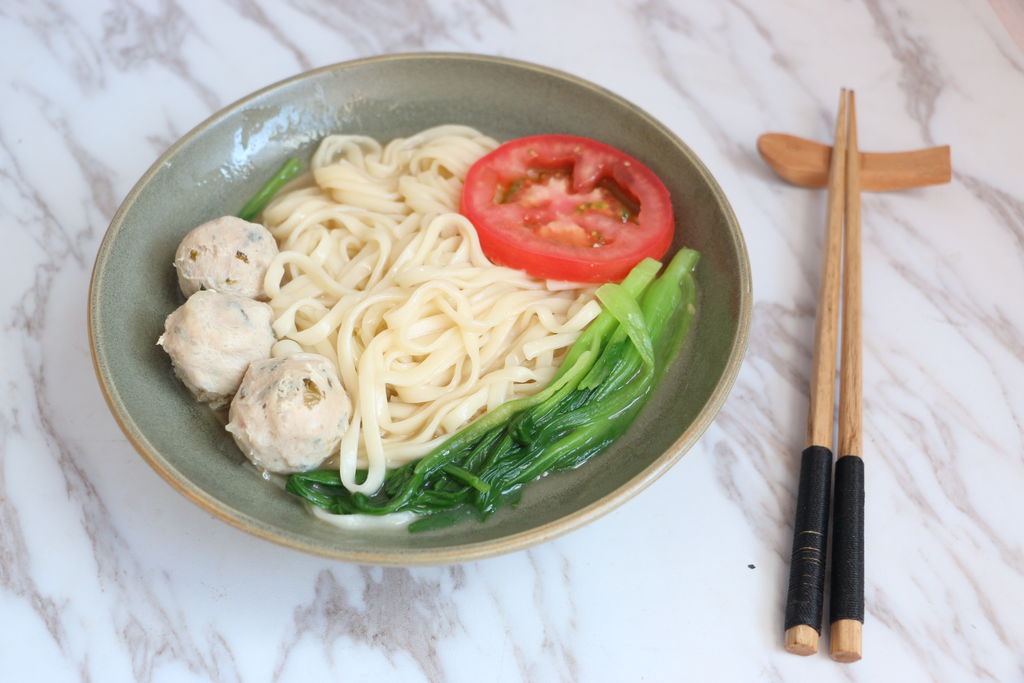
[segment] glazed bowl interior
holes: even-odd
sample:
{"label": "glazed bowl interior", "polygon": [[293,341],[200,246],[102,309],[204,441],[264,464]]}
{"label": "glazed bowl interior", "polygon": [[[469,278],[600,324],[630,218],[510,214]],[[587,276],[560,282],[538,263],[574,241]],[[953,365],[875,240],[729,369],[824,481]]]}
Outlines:
{"label": "glazed bowl interior", "polygon": [[[162,476],[202,507],[246,531],[300,550],[362,563],[411,565],[462,561],[520,549],[582,525],[630,497],[676,462],[708,426],[736,376],[745,346],[750,312],[750,271],[739,227],[724,195],[697,156],[667,129],[633,105],[583,80],[533,65],[490,57],[422,54],[373,58],[318,69],[266,88],[218,112],[171,147],[133,188],[114,218],[98,253],[89,300],[90,333],[97,373],[114,416],[137,449]],[[672,195],[678,225],[673,250],[684,245],[700,251],[698,313],[686,345],[629,431],[612,447],[577,470],[551,475],[530,485],[517,509],[504,509],[485,523],[468,522],[446,529],[414,534],[390,530],[343,531],[313,518],[297,500],[251,470],[214,412],[196,402],[174,375],[167,357],[154,342],[162,331],[164,318],[182,302],[171,263],[177,244],[190,229],[211,218],[235,213],[287,157],[298,156],[306,163],[320,138],[338,132],[363,134],[385,141],[443,123],[466,124],[500,140],[542,133],[570,133],[604,141],[644,161],[664,180]]]}

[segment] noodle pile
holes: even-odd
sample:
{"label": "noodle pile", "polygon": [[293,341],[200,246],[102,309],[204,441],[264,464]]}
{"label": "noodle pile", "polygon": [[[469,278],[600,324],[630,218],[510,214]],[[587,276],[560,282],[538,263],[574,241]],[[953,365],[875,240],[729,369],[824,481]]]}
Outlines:
{"label": "noodle pile", "polygon": [[[520,271],[492,265],[483,255],[473,225],[457,211],[463,180],[470,166],[499,143],[466,126],[436,127],[383,145],[364,136],[334,135],[324,139],[312,159],[312,172],[281,192],[263,213],[263,221],[282,249],[267,273],[264,286],[275,314],[276,356],[302,350],[324,355],[336,364],[342,383],[353,401],[353,416],[338,453],[341,480],[350,491],[374,494],[382,484],[386,470],[418,458],[476,417],[506,401],[538,392],[553,376],[565,351],[600,310],[589,286],[538,280]],[[356,470],[366,468],[366,478],[358,483]]]}

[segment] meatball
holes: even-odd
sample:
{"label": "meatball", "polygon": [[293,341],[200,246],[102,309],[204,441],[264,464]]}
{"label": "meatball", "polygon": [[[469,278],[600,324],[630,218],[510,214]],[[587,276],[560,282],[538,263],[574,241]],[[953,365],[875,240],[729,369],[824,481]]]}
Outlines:
{"label": "meatball", "polygon": [[317,467],[336,450],[347,427],[351,410],[351,404],[334,367],[324,356],[308,353],[298,353],[285,357],[253,362],[231,404],[227,428],[244,454],[259,468],[270,472],[283,473],[306,471]]}
{"label": "meatball", "polygon": [[156,341],[170,356],[176,374],[199,400],[218,407],[226,403],[239,387],[245,372],[251,362],[269,357],[275,338],[271,325],[273,310],[269,305],[252,299],[208,290],[195,292],[183,305],[166,317],[164,334]]}
{"label": "meatball", "polygon": [[228,294],[260,299],[264,298],[263,279],[271,262],[278,253],[276,242],[270,232],[262,225],[231,216],[225,216],[200,225],[187,234],[178,247],[174,262],[181,290],[187,298],[200,289],[214,290]]}

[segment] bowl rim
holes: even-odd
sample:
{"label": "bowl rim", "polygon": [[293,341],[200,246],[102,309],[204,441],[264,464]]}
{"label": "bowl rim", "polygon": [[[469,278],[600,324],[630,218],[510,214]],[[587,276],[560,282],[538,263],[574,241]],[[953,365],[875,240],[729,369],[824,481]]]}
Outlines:
{"label": "bowl rim", "polygon": [[[563,71],[516,59],[472,53],[420,52],[381,55],[344,61],[304,71],[261,88],[215,111],[167,148],[132,187],[115,212],[99,246],[90,279],[87,302],[88,340],[94,370],[109,410],[132,446],[165,481],[201,508],[242,531],[289,548],[332,559],[379,566],[427,566],[473,561],[517,551],[555,538],[590,523],[622,505],[670,469],[695,444],[712,423],[735,383],[748,343],[752,304],[752,280],[748,252],[737,218],[725,194],[702,160],[674,132],[638,106],[601,86]],[[133,206],[138,195],[172,157],[215,122],[239,110],[265,94],[317,75],[371,64],[431,59],[473,62],[513,67],[560,79],[618,102],[666,137],[688,157],[723,209],[739,267],[738,331],[732,341],[724,371],[702,410],[670,447],[636,475],[605,496],[569,514],[536,527],[494,539],[434,548],[374,552],[342,550],[313,542],[227,506],[178,473],[131,419],[98,353],[96,325],[100,306],[99,280],[127,211]]]}

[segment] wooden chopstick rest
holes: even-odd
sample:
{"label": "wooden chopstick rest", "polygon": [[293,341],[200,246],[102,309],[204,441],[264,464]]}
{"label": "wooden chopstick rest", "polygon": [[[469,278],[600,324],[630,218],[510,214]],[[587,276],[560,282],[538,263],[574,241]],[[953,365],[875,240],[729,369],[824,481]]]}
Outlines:
{"label": "wooden chopstick rest", "polygon": [[[859,169],[862,191],[893,191],[949,183],[951,179],[950,146],[941,146],[917,150],[888,153],[858,153],[860,161]],[[764,133],[758,139],[757,144],[760,155],[776,174],[792,184],[804,187],[827,187],[832,147],[807,139],[781,133]]]}

